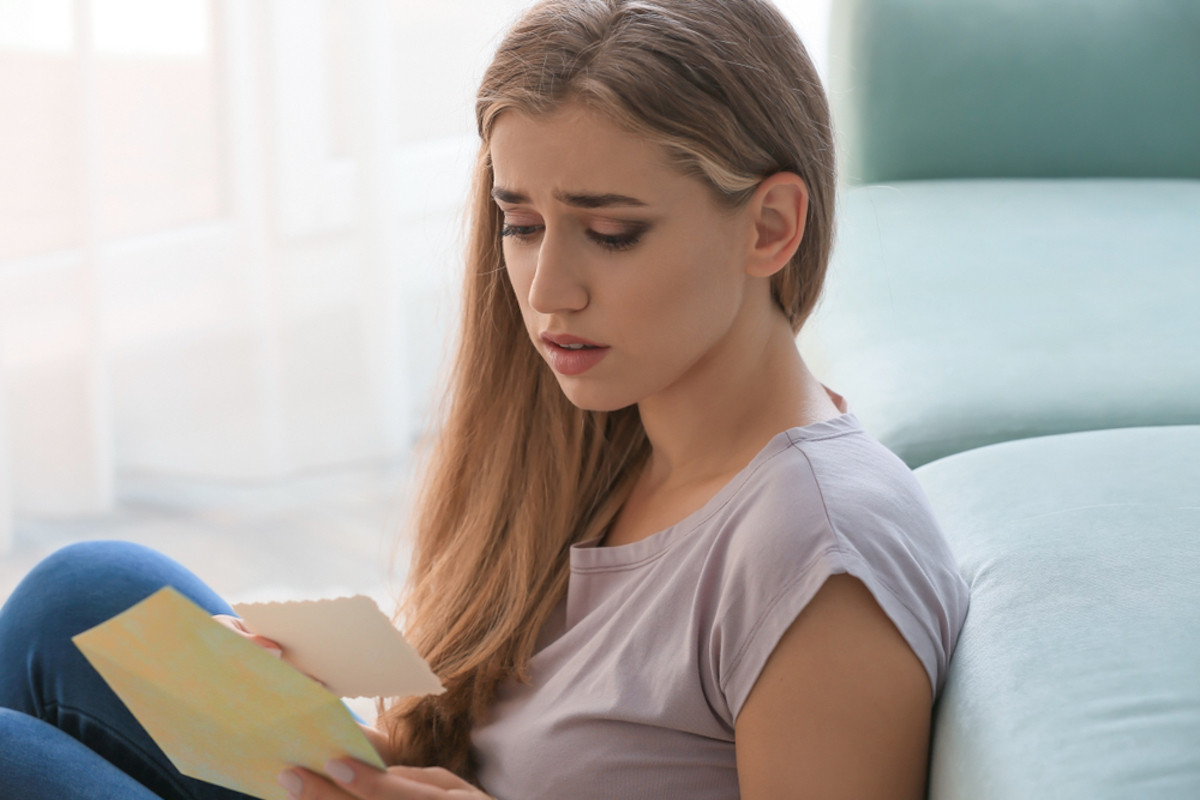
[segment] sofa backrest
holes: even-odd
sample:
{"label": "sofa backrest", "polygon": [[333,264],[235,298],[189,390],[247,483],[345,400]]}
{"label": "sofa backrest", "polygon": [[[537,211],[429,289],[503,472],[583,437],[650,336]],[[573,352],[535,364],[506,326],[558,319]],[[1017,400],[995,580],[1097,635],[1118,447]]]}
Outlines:
{"label": "sofa backrest", "polygon": [[850,183],[957,177],[1200,177],[1200,3],[1195,0],[833,0],[830,89],[841,148],[844,178]]}

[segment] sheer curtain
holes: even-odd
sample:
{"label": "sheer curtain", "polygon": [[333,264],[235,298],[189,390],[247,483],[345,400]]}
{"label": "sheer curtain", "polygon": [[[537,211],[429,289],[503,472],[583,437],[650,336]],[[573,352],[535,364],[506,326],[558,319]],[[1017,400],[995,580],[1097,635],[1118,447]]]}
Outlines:
{"label": "sheer curtain", "polygon": [[[453,327],[460,245],[460,209],[475,148],[471,92],[502,28],[526,2],[516,0],[0,0],[0,541],[2,550],[12,515],[98,514],[111,507],[120,475],[145,472],[241,481],[276,479],[314,468],[404,456],[421,426]],[[823,1],[781,2],[823,66],[827,8]]]}

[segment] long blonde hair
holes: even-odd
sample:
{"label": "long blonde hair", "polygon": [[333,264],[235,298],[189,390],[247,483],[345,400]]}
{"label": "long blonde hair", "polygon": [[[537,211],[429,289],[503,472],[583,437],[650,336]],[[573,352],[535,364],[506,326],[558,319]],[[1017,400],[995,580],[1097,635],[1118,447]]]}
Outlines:
{"label": "long blonde hair", "polygon": [[835,168],[827,102],[806,50],[782,15],[767,0],[544,0],[520,16],[499,46],[477,94],[476,113],[481,145],[473,181],[462,322],[444,415],[428,459],[415,519],[415,538],[406,597],[400,609],[407,635],[448,687],[445,694],[390,705],[380,717],[396,749],[392,760],[413,765],[440,765],[473,780],[469,730],[485,718],[501,681],[524,678],[540,629],[567,590],[570,545],[600,534],[613,521],[650,449],[635,406],[603,414],[571,405],[529,339],[502,259],[500,212],[489,196],[493,181],[488,141],[497,118],[508,109],[532,115],[550,114],[567,102],[583,102],[626,129],[659,145],[674,168],[705,183],[720,202],[733,209],[747,201],[761,180],[782,170],[796,173],[806,182],[810,197],[805,234],[792,262],[772,278],[772,295],[797,332],[818,299],[832,240]]}

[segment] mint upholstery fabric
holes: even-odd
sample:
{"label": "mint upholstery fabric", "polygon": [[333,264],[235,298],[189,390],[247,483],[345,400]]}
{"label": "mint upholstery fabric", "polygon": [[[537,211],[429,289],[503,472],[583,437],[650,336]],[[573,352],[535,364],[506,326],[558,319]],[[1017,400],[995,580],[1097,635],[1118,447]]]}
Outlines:
{"label": "mint upholstery fabric", "polygon": [[1006,440],[1089,429],[1200,423],[1200,180],[920,180],[856,188],[841,197],[839,236],[823,300],[800,341],[814,372],[827,385],[846,396],[865,428],[913,467],[962,450]]}
{"label": "mint upholstery fabric", "polygon": [[954,455],[916,470],[971,590],[971,604],[936,712],[929,800],[1038,800],[1195,799],[1200,791],[1200,426],[1086,432],[1005,443]]}
{"label": "mint upholstery fabric", "polygon": [[950,177],[1200,177],[1200,4],[1192,0],[837,0],[833,4],[831,88],[847,180],[859,183]]}

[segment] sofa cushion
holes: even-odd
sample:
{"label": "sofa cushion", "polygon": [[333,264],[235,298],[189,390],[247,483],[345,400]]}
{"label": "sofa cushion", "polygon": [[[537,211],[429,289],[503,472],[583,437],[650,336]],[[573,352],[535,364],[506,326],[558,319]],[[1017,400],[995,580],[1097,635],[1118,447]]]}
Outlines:
{"label": "sofa cushion", "polygon": [[1200,423],[1200,180],[993,180],[906,182],[849,189],[841,198],[839,235],[823,301],[801,335],[802,348],[819,379],[845,396],[867,429],[913,466],[956,452],[1009,439],[1099,428]]}
{"label": "sofa cushion", "polygon": [[1188,0],[839,0],[832,4],[831,88],[847,177],[861,183],[952,177],[1200,177],[1200,3]]}
{"label": "sofa cushion", "polygon": [[930,800],[1105,800],[1109,798],[1200,798],[1200,488],[1200,425],[1075,433],[994,445],[936,461],[917,470],[971,590],[970,607],[935,714]]}

